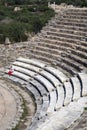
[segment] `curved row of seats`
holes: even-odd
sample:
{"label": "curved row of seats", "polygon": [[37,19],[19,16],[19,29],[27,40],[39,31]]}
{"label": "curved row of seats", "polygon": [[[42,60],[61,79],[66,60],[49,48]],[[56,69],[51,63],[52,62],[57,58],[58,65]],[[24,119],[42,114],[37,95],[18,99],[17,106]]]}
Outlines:
{"label": "curved row of seats", "polygon": [[65,11],[60,11],[59,13],[55,15],[56,16],[49,21],[49,22],[41,31],[37,36],[37,37],[34,42],[35,47],[29,49],[26,53],[27,56],[31,58],[34,58],[39,60],[44,61],[53,65],[64,71],[62,72],[68,75],[74,75],[78,72],[80,72],[84,70],[87,71],[87,63],[86,58],[87,60],[87,53],[86,55],[87,49],[87,13],[87,9],[76,8],[70,9],[70,8],[68,9],[63,10]]}
{"label": "curved row of seats", "polygon": [[[8,78],[16,82],[23,84],[21,85],[26,84],[26,87],[27,91],[31,92],[35,99],[36,105],[36,112],[34,117],[33,117],[31,126],[27,129],[30,130],[37,129],[39,122],[40,124],[42,123],[48,118],[52,115],[60,108],[68,104],[72,101],[76,100],[83,96],[86,96],[87,94],[87,90],[86,86],[87,82],[87,74],[81,73],[80,73],[74,77],[69,78],[60,71],[59,70],[52,67],[37,60],[33,59],[18,58],[13,64],[12,67],[14,70],[12,75],[10,76],[6,75]],[[8,69],[6,73],[9,71]]]}

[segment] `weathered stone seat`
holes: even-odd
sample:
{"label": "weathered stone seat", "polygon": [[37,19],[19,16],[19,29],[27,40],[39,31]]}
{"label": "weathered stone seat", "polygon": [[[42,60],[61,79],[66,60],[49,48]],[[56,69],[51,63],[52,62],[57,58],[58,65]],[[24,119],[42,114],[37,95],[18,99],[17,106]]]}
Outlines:
{"label": "weathered stone seat", "polygon": [[46,67],[45,70],[51,73],[57,78],[58,78],[60,82],[64,82],[64,81],[68,80],[66,76],[67,75],[65,75],[60,71],[52,67]]}
{"label": "weathered stone seat", "polygon": [[[80,72],[82,70],[82,66],[79,62],[75,61],[71,58],[66,58],[68,57],[64,58],[61,58],[63,62],[64,62],[68,65],[70,65],[70,67],[74,67],[74,70],[73,68],[71,69],[77,72]],[[85,67],[84,68],[85,70]]]}
{"label": "weathered stone seat", "polygon": [[68,57],[74,59],[72,60],[76,61],[82,65],[86,67],[87,67],[86,59],[83,59],[77,55],[68,55]]}
{"label": "weathered stone seat", "polygon": [[13,65],[18,66],[31,70],[35,72],[39,71],[40,68],[36,67],[37,66],[32,66],[32,65],[21,62],[17,61],[16,60],[13,64]]}
{"label": "weathered stone seat", "polygon": [[69,82],[64,82],[65,94],[64,105],[66,105],[70,103],[71,102],[73,98],[73,92],[74,94],[73,90],[74,91],[71,83]]}
{"label": "weathered stone seat", "polygon": [[79,79],[76,77],[78,76],[74,77],[71,77],[70,80],[74,90],[73,101],[76,100],[78,100],[80,98],[81,94],[81,85]]}
{"label": "weathered stone seat", "polygon": [[42,100],[41,96],[42,98],[41,94],[41,92],[37,90],[39,89],[36,89],[33,85],[32,86],[29,82],[26,87],[26,89],[32,93],[37,103],[41,101],[39,100]]}
{"label": "weathered stone seat", "polygon": [[41,68],[45,67],[45,64],[34,59],[35,60],[31,59],[26,59],[21,57],[16,60],[18,61],[30,64]]}
{"label": "weathered stone seat", "polygon": [[[74,29],[67,29],[67,28],[56,28],[54,26],[49,26],[49,27],[45,28],[46,31],[48,30],[53,32],[60,32],[63,33],[64,32],[64,33],[75,34],[75,35],[82,35],[82,36],[85,36],[86,35],[86,32],[80,31],[80,30],[75,31]],[[72,19],[68,20],[69,21]],[[61,19],[62,20],[62,19]],[[72,20],[73,20],[73,19]],[[78,21],[77,21],[78,22]],[[86,22],[87,22],[87,21]]]}
{"label": "weathered stone seat", "polygon": [[30,80],[32,79],[30,79],[29,83],[33,85],[35,88],[39,90],[42,96],[45,96],[43,95],[48,96],[49,94],[49,93],[46,89],[41,83],[34,79]]}
{"label": "weathered stone seat", "polygon": [[58,98],[55,108],[55,110],[57,110],[62,107],[64,106],[65,93],[65,91],[63,85],[57,87],[58,94]]}
{"label": "weathered stone seat", "polygon": [[44,70],[39,73],[44,76],[51,82],[52,82],[52,83],[55,88],[60,85],[61,85],[61,82],[51,73],[47,71],[44,71]]}
{"label": "weathered stone seat", "polygon": [[41,56],[49,58],[54,57],[52,58],[57,58],[57,55],[53,53],[45,51],[43,51],[48,49],[43,48],[45,49],[39,50],[38,51],[35,49],[34,48],[33,53],[38,56]]}
{"label": "weathered stone seat", "polygon": [[[57,24],[55,21],[55,24],[51,24],[50,22],[49,26],[53,26],[53,27],[61,29],[63,26],[65,30],[66,29],[69,29],[82,31],[86,32],[87,30],[87,29],[83,27],[79,27],[75,25],[73,25],[75,26],[71,25],[66,26],[68,25]],[[66,18],[68,17],[63,17]]]}
{"label": "weathered stone seat", "polygon": [[[25,74],[22,73],[17,71],[14,71],[12,74],[12,76],[16,77],[23,80],[28,82],[30,77]],[[9,70],[6,72],[7,73]]]}
{"label": "weathered stone seat", "polygon": [[50,94],[50,101],[49,106],[47,111],[47,115],[53,114],[54,110],[55,110],[55,106],[57,101],[56,98],[57,100],[56,91],[51,91]]}
{"label": "weathered stone seat", "polygon": [[[46,56],[40,55],[36,55],[35,53],[31,53],[30,55],[29,53],[29,56],[37,59],[41,61],[44,61],[46,63],[51,63],[56,61],[56,60],[51,58],[50,56],[50,58]],[[40,53],[39,52],[39,54],[40,54]]]}
{"label": "weathered stone seat", "polygon": [[[53,35],[45,35],[47,34],[43,35],[43,38],[46,39],[58,40],[59,42],[59,40],[67,42],[71,42],[69,41],[74,42],[80,42],[82,40],[80,39],[75,39],[63,37],[62,36],[60,37]],[[40,37],[40,39],[41,39],[41,38]]]}
{"label": "weathered stone seat", "polygon": [[81,40],[81,39],[85,37],[81,35],[80,36],[78,35],[73,34],[73,35],[69,33],[66,33],[62,32],[64,33],[59,32],[55,32],[47,31],[47,35],[51,35],[50,34],[54,36],[63,37],[75,39]]}
{"label": "weathered stone seat", "polygon": [[36,105],[36,112],[32,120],[32,124],[34,124],[34,120],[36,122],[38,119],[38,117],[40,113],[40,111],[43,105],[43,99],[41,97],[41,93],[37,90],[39,89],[35,89],[35,87],[30,84],[27,84],[26,88],[27,90],[28,91],[32,93],[35,99]]}
{"label": "weathered stone seat", "polygon": [[79,72],[78,77],[80,81],[82,92],[82,96],[87,96],[87,73],[80,73]]}
{"label": "weathered stone seat", "polygon": [[66,10],[66,12],[73,13],[77,14],[75,15],[82,14],[82,16],[85,12],[86,15],[87,9],[87,8],[70,8]]}
{"label": "weathered stone seat", "polygon": [[67,73],[68,75],[72,74],[70,75],[75,75],[76,73],[76,69],[74,67],[67,64],[63,62],[61,64],[61,62],[57,60],[56,62],[57,66],[65,70],[66,70],[65,73],[66,74]]}
{"label": "weathered stone seat", "polygon": [[[38,90],[41,95],[43,100],[43,104],[41,109],[37,118],[39,118],[39,119],[46,115],[47,113],[47,108],[48,110],[50,100],[49,99],[49,94],[42,84],[41,84],[35,80],[33,79],[34,80],[30,81],[30,84]],[[35,115],[35,117],[36,117],[36,116]]]}
{"label": "weathered stone seat", "polygon": [[17,77],[13,75],[9,76],[8,74],[4,76],[4,77],[9,79],[13,81],[14,82],[19,83],[23,85],[23,84],[27,84],[27,81],[24,80]]}
{"label": "weathered stone seat", "polygon": [[48,47],[46,47],[40,44],[38,47],[35,48],[39,51],[45,52],[44,53],[48,52],[47,56],[48,55],[51,53],[53,57],[54,56],[57,57],[55,55],[59,54],[61,52],[56,49],[52,49],[52,50]]}
{"label": "weathered stone seat", "polygon": [[14,70],[17,71],[18,71],[31,77],[35,75],[36,73],[26,68],[23,68],[19,66],[15,66],[13,65]]}
{"label": "weathered stone seat", "polygon": [[35,76],[34,78],[44,85],[48,91],[48,92],[56,90],[55,89],[53,86],[47,79],[40,75]]}

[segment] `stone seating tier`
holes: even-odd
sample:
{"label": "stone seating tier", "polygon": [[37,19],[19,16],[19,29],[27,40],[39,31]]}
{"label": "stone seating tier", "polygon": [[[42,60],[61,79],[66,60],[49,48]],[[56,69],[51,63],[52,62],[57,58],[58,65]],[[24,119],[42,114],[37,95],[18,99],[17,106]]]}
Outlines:
{"label": "stone seating tier", "polygon": [[[42,38],[42,37],[40,37],[40,41],[37,41],[36,44],[38,44],[38,48],[40,45],[43,44],[43,48],[44,46],[48,46],[49,47],[52,46],[53,47],[53,49],[56,49],[57,47],[59,48],[60,47],[61,48],[61,46],[63,46],[63,47],[70,47],[73,48],[75,45],[77,47],[80,45],[84,47],[86,46],[86,42],[80,42],[80,41],[73,41],[71,39],[63,39],[63,42],[62,39],[56,40],[56,37],[52,37],[53,39],[51,39],[48,37],[48,38]],[[71,40],[71,44],[69,44],[69,40]],[[60,45],[62,45],[60,46]],[[82,44],[82,45],[81,45]],[[59,46],[58,45],[59,45]]]}
{"label": "stone seating tier", "polygon": [[58,42],[58,46],[56,43],[53,44],[41,42],[41,44],[39,41],[38,46],[35,47],[35,49],[39,51],[40,49],[40,51],[44,51],[53,52],[53,54],[55,54],[60,55],[58,54],[62,55],[60,54],[64,52],[61,51],[65,51],[65,53],[71,53],[72,51],[73,55],[79,55],[81,57],[87,58],[87,53],[86,55],[87,49],[87,48],[83,46],[75,45],[70,44],[72,45],[68,44],[70,43],[65,43],[65,44],[61,42],[59,44]]}
{"label": "stone seating tier", "polygon": [[70,79],[71,85],[72,83],[74,93],[73,98],[72,100],[76,100],[80,98],[81,94],[81,85],[77,76],[75,77],[71,77]]}
{"label": "stone seating tier", "polygon": [[[65,27],[61,28],[56,28],[53,26],[48,26],[44,28],[44,30],[46,33],[48,30],[52,32],[57,32],[64,33],[62,32],[72,34],[85,36],[86,34],[87,33],[79,30],[75,31],[75,30],[71,28],[72,29],[63,28]],[[42,33],[43,31],[43,30],[41,31]],[[78,21],[77,20],[77,22],[78,22]],[[86,22],[87,22],[87,21],[86,20]]]}
{"label": "stone seating tier", "polygon": [[[77,69],[76,71],[78,72],[79,71],[83,68],[80,68],[80,66],[84,65],[84,69],[87,69],[85,68],[86,65],[85,64],[80,64],[80,62],[74,62],[74,61],[73,62],[71,58],[69,59],[69,57],[64,58],[64,57],[61,57],[63,53],[61,51],[58,52],[58,51],[56,51],[56,49],[53,51],[53,49],[52,49],[51,54],[53,52],[53,54],[56,54],[56,55],[52,55],[50,56],[50,53],[46,54],[47,57],[49,55],[49,59],[51,57],[54,58],[55,57],[55,59],[59,58],[59,59],[61,59],[62,62],[64,61],[66,63],[69,65],[73,66],[74,68]],[[33,50],[34,53],[36,52],[36,54],[40,56],[40,55],[43,55],[44,52],[44,57],[45,57],[45,50],[46,52],[49,52],[49,48],[48,51],[47,51],[47,47],[45,48],[44,47],[41,47],[39,46],[39,47],[36,47],[37,50]],[[79,53],[79,56],[80,56],[80,54],[82,55],[81,57],[83,58],[83,53],[79,51],[72,50],[69,48],[69,49],[67,47],[69,54],[65,53],[64,55],[66,56],[66,55],[69,55],[69,54],[73,53],[73,56],[72,57],[74,56],[74,57],[77,57]],[[86,57],[87,58],[86,56],[84,53],[85,57],[84,58]],[[64,50],[67,49],[64,47],[65,48]],[[80,57],[79,59],[81,59]],[[82,60],[81,63],[82,63]],[[38,50],[38,52],[37,51]],[[58,57],[56,58],[56,57]],[[37,48],[38,48],[38,49]],[[60,48],[61,49],[61,48]],[[63,49],[63,48],[62,49]],[[70,49],[70,50],[69,50]],[[58,53],[58,54],[57,53]],[[75,55],[75,56],[74,56]],[[56,57],[55,56],[56,56]]]}
{"label": "stone seating tier", "polygon": [[[26,85],[27,83],[26,89],[33,94],[34,99],[35,97],[36,109],[37,107],[35,115],[32,120],[32,123],[30,127],[31,129],[35,128],[35,130],[38,126],[38,122],[40,123],[44,121],[45,121],[46,118],[48,118],[55,113],[55,111],[59,110],[62,106],[65,106],[71,102],[78,99],[82,96],[85,96],[86,94],[86,84],[87,84],[85,80],[87,76],[86,74],[82,73],[80,73],[75,77],[68,78],[60,71],[59,70],[45,64],[39,64],[39,61],[33,64],[33,59],[30,59],[32,63],[28,62],[28,59],[21,58],[17,59],[13,64],[14,71],[12,75],[13,76],[6,76],[12,80],[14,79],[11,77],[15,77],[19,79],[14,81],[17,82],[21,83],[21,79],[27,82]],[[32,69],[36,67],[38,71],[32,70],[29,70],[29,66],[31,68],[30,64],[31,66],[32,64]],[[37,64],[39,65],[34,65]],[[25,62],[26,60],[26,64]],[[23,82],[22,83],[23,85]]]}
{"label": "stone seating tier", "polygon": [[72,13],[77,13],[75,14],[80,13],[86,13],[87,12],[87,8],[70,8],[65,11],[68,12],[68,11]]}
{"label": "stone seating tier", "polygon": [[55,36],[62,37],[70,38],[80,40],[84,38],[86,37],[84,36],[78,36],[74,34],[72,35],[73,34],[64,33],[56,32],[58,33],[54,32],[48,31],[46,33],[47,35],[51,35]]}
{"label": "stone seating tier", "polygon": [[[62,17],[65,18],[69,18],[78,19],[82,20],[80,19],[87,19],[87,15],[83,16],[85,15],[77,15],[79,14],[76,15],[72,14],[68,15],[68,12],[67,14],[63,14]],[[60,16],[60,18],[61,18],[61,17]]]}
{"label": "stone seating tier", "polygon": [[[62,107],[67,105],[71,102],[75,100],[78,100],[81,96],[85,96],[87,95],[86,90],[87,90],[86,85],[87,84],[86,81],[87,74],[81,73],[77,73],[79,74],[75,76],[77,77],[73,77],[69,78],[59,70],[52,67],[43,63],[42,63],[39,61],[32,59],[19,58],[13,63],[12,67],[14,70],[13,74],[11,76],[5,75],[5,77],[6,77],[18,83],[18,82],[23,84],[23,79],[25,84],[26,81],[26,90],[32,93],[33,97],[35,98],[36,108],[36,112],[33,118],[32,119],[32,123],[29,129],[37,129],[37,128],[39,124],[44,122],[45,120],[50,118],[50,116],[51,116]],[[16,77],[16,80],[13,79]],[[32,69],[31,71],[31,67],[32,65]],[[6,72],[7,73],[8,69]],[[38,63],[40,62],[40,64]]]}
{"label": "stone seating tier", "polygon": [[[87,30],[87,28],[86,28],[82,26],[74,25],[74,21],[73,24],[65,24],[61,25],[63,24],[58,24],[57,22],[51,23],[53,22],[49,22],[48,25],[48,26],[52,26],[58,28],[60,28],[61,30],[62,27],[68,29],[77,30],[86,32]],[[70,18],[69,17],[69,19],[70,19]],[[73,19],[74,19],[74,18],[73,17]]]}

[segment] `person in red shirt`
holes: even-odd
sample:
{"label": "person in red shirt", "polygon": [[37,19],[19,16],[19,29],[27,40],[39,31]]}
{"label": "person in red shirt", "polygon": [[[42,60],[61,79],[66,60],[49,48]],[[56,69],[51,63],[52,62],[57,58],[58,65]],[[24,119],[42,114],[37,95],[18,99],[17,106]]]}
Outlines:
{"label": "person in red shirt", "polygon": [[15,70],[11,67],[9,71],[8,70],[8,74],[10,77],[13,73],[14,71]]}

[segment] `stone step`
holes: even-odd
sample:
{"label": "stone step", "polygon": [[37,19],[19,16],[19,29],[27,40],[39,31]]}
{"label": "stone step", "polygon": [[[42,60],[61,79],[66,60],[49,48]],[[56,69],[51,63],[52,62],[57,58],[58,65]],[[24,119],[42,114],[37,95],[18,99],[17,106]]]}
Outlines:
{"label": "stone step", "polygon": [[76,100],[78,100],[81,96],[81,84],[77,76],[76,77],[72,77],[71,76],[70,81],[72,85],[74,90],[73,101]]}
{"label": "stone step", "polygon": [[40,70],[41,69],[37,67],[29,64],[18,61],[14,61],[16,62],[13,62],[13,65],[25,68],[30,70],[36,72]]}
{"label": "stone step", "polygon": [[79,46],[81,44],[77,45],[75,44],[77,43],[71,43],[62,41],[58,41],[53,39],[44,38],[46,39],[40,38],[40,41],[37,42],[37,46],[46,47],[50,49],[58,49],[62,47],[60,46],[69,47],[73,47],[74,49],[74,46]]}
{"label": "stone step", "polygon": [[[55,28],[61,29],[61,28],[74,30],[75,32],[75,30],[78,31],[82,31],[86,33],[87,32],[87,28],[75,25],[67,25],[63,24],[65,25],[59,24],[55,23],[57,22],[53,23],[50,22],[48,26],[51,26]],[[44,31],[45,26],[43,29]]]}
{"label": "stone step", "polygon": [[82,13],[87,13],[87,8],[70,8],[65,11],[71,13],[77,13],[75,14]]}
{"label": "stone step", "polygon": [[40,75],[38,75],[33,78],[39,81],[39,82],[43,84],[48,91],[48,92],[56,90],[55,89],[54,87],[47,79]]}
{"label": "stone step", "polygon": [[43,61],[48,64],[49,63],[50,64],[54,62],[57,62],[51,58],[46,57],[48,56],[45,57],[41,55],[38,55],[40,56],[33,54],[35,53],[30,53],[29,52],[28,57],[33,58],[34,58],[41,61],[42,62]]}
{"label": "stone step", "polygon": [[86,46],[80,45],[81,46],[77,45],[76,48],[77,50],[85,53],[86,51],[87,53],[87,43]]}
{"label": "stone step", "polygon": [[72,67],[73,65],[73,68],[77,71],[75,72],[80,72],[82,68],[80,68],[81,64],[80,64],[77,62],[76,62],[73,60],[69,58],[65,57],[66,58],[61,58],[62,62],[66,63],[66,65],[70,65]]}
{"label": "stone step", "polygon": [[[46,47],[40,44],[37,47],[35,47],[35,50],[37,50],[37,51],[41,51],[45,53],[46,52],[47,53],[48,52],[48,56],[49,54],[53,54],[53,55],[59,55],[61,52],[60,50],[54,49],[53,48]],[[44,45],[45,45],[45,44]]]}
{"label": "stone step", "polygon": [[61,69],[63,72],[69,76],[70,75],[74,75],[76,73],[73,67],[71,67],[63,63],[61,64],[58,60],[50,58],[49,58],[46,56],[47,57],[43,56],[39,55],[39,56],[32,53],[28,55],[31,56],[33,58],[35,58],[41,61],[44,61],[46,64],[46,62]]}
{"label": "stone step", "polygon": [[65,14],[61,17],[65,18],[69,18],[78,19],[87,19],[87,15],[85,16],[80,15],[76,15],[70,14],[71,15]]}
{"label": "stone step", "polygon": [[[46,43],[44,39],[42,39],[43,41],[44,42],[40,41],[42,42],[37,42],[38,45],[37,45],[36,49],[42,50],[40,49],[47,51],[44,49],[48,49],[48,51],[49,51],[53,50],[54,52],[54,53],[58,54],[56,53],[60,54],[63,52],[61,51],[70,52],[68,51],[72,52],[71,51],[75,52],[73,51],[80,53],[81,55],[84,51],[84,53],[87,52],[87,48],[86,47],[81,45],[80,43],[78,44],[66,42],[58,41],[54,40],[50,41],[52,40],[46,40]],[[85,55],[84,57],[86,57]]]}
{"label": "stone step", "polygon": [[18,61],[30,64],[35,66],[38,67],[42,68],[45,67],[45,64],[34,59],[28,59],[20,57],[20,58],[17,59],[17,61]]}
{"label": "stone step", "polygon": [[68,55],[68,57],[79,63],[83,66],[87,67],[87,60],[80,57],[76,55]]}
{"label": "stone step", "polygon": [[87,96],[87,73],[79,73],[78,75],[78,79],[79,78],[82,89],[82,96]]}
{"label": "stone step", "polygon": [[34,80],[30,81],[30,85],[31,84],[37,89],[38,89],[42,96],[43,102],[43,103],[40,113],[39,111],[39,116],[36,118],[40,119],[44,116],[46,116],[48,107],[49,107],[50,100],[49,99],[49,94],[46,90],[43,85],[40,84],[40,83],[33,79]]}
{"label": "stone step", "polygon": [[[86,32],[85,32],[78,30],[76,31],[71,29],[63,28],[56,28],[53,26],[48,26],[47,29],[46,27],[44,31],[48,31],[47,30],[54,32],[57,32],[66,33],[78,35],[86,36]],[[43,32],[43,31],[44,30],[40,31]]]}
{"label": "stone step", "polygon": [[[43,100],[38,90],[36,89],[35,88],[35,87],[30,84],[26,84],[28,85],[26,87],[27,93],[28,91],[32,93],[33,97],[35,98],[36,108],[36,112],[33,118],[33,121],[34,123],[34,120],[37,120],[38,116],[38,112],[39,114],[43,105]],[[37,118],[35,118],[35,117],[36,117]],[[32,124],[33,124],[33,123],[32,123]]]}
{"label": "stone step", "polygon": [[42,40],[42,38],[45,39],[50,39],[55,40],[68,42],[73,43],[71,42],[77,43],[81,41],[83,41],[83,39],[73,39],[69,37],[68,38],[64,37],[60,36],[62,37],[60,37],[53,35],[48,35],[44,34],[46,35],[41,35],[43,36],[39,38],[39,42],[41,38]]}
{"label": "stone step", "polygon": [[80,40],[84,38],[85,40],[85,36],[79,36],[78,34],[78,36],[74,34],[70,34],[66,33],[62,32],[64,33],[56,32],[58,33],[54,32],[48,31],[46,32],[47,34],[45,35],[51,35],[59,37],[64,37],[73,39],[77,39]]}
{"label": "stone step", "polygon": [[[21,79],[28,82],[30,78],[30,77],[25,74],[24,74],[17,70],[15,70],[14,72],[13,70],[12,76],[14,76],[18,78],[19,79]],[[6,72],[7,74],[9,70],[7,70]]]}
{"label": "stone step", "polygon": [[[87,48],[85,48],[87,44],[85,43],[87,42],[80,43],[80,41],[77,41],[69,42],[69,39],[66,39],[66,38],[62,40],[63,39],[54,40],[56,39],[50,39],[49,37],[47,38],[42,38],[44,37],[40,38],[40,41],[37,41],[36,45],[37,43],[37,46],[41,46],[41,44],[44,48],[44,46],[55,49],[58,48],[59,50],[59,46],[61,49],[61,45],[63,47],[70,47],[75,49],[76,47],[81,48],[78,46],[82,45],[80,46],[86,49]],[[68,41],[67,42],[67,40],[68,40]]]}
{"label": "stone step", "polygon": [[28,91],[32,93],[37,102],[41,100],[42,98],[41,97],[41,93],[39,93],[38,89],[37,89],[33,86],[31,84],[27,84],[26,89]]}
{"label": "stone step", "polygon": [[34,77],[35,74],[36,76],[36,72],[29,70],[29,69],[18,66],[13,65],[12,67],[14,68],[14,71],[17,71],[22,73],[25,74],[30,77]]}
{"label": "stone step", "polygon": [[64,63],[60,63],[59,61],[56,61],[56,66],[60,67],[61,69],[66,71],[66,75],[68,71],[69,75],[71,75],[71,76],[76,74],[77,72],[75,71],[77,70],[72,67],[74,66],[71,66],[63,62]]}
{"label": "stone step", "polygon": [[75,18],[75,19],[71,17],[70,19],[67,15],[67,17],[61,16],[59,19],[58,16],[56,16],[55,19],[52,20],[56,20],[65,21],[71,22],[75,23],[73,22],[77,23],[75,22],[82,23],[87,23],[87,19],[79,19]]}
{"label": "stone step", "polygon": [[47,111],[47,115],[50,115],[54,113],[52,112],[54,112],[57,100],[56,99],[56,91],[51,91],[50,94],[50,102],[49,107]]}
{"label": "stone step", "polygon": [[71,15],[80,16],[87,16],[87,11],[86,13],[87,10],[82,12],[79,12],[79,9],[77,12],[77,9],[75,13],[75,11],[68,10],[64,13],[67,15]]}
{"label": "stone step", "polygon": [[58,95],[58,100],[56,104],[55,109],[56,110],[60,109],[62,106],[63,108],[65,96],[65,93],[63,85],[62,85],[57,87]]}
{"label": "stone step", "polygon": [[17,77],[14,75],[9,76],[8,74],[4,76],[5,78],[9,79],[14,82],[24,85],[28,84],[26,83],[28,82],[23,79],[21,79]]}
{"label": "stone step", "polygon": [[47,97],[43,96],[43,106],[40,112],[39,119],[44,118],[44,116],[47,116],[47,111],[49,107],[49,101],[45,99],[47,99]]}
{"label": "stone step", "polygon": [[[30,51],[34,54],[32,55],[34,55],[46,57],[51,58],[55,58],[53,59],[57,58],[57,55],[49,51],[50,52],[44,51],[45,49],[44,47],[44,50],[39,50],[35,49]],[[43,60],[42,59],[42,61],[43,61]]]}
{"label": "stone step", "polygon": [[[75,22],[71,21],[72,22],[63,20],[60,21],[60,19],[56,20],[58,19],[55,19],[55,23],[62,25],[71,25],[81,27],[87,27],[87,24],[85,23],[77,22],[79,23]],[[63,16],[62,16],[63,18],[65,17]],[[72,17],[72,16],[71,15],[71,17]]]}
{"label": "stone step", "polygon": [[[72,49],[68,47],[68,48],[66,48],[66,46],[65,47],[62,47],[62,46],[60,47],[60,45],[63,45],[61,44],[59,45],[59,48],[58,47],[57,45],[55,48],[59,49],[60,54],[62,55],[62,51],[64,51],[66,52],[69,53],[68,56],[70,53],[73,53],[73,55],[78,55],[78,56],[83,58],[84,57],[85,59],[87,59],[87,57],[85,52],[86,52],[86,48],[85,47],[79,47],[77,44],[76,46],[73,46],[73,48],[76,48],[76,52],[75,49]],[[41,43],[39,43],[39,46],[41,50],[41,47],[44,45],[44,46],[47,45],[47,43],[44,43],[41,45]],[[55,49],[57,56],[59,56],[59,54],[57,54],[58,51],[56,51],[56,49]],[[50,47],[46,47],[46,49]],[[53,47],[53,44],[52,47]],[[45,51],[45,48],[44,48]],[[67,46],[69,46],[67,45]],[[68,49],[66,50],[66,49]],[[82,52],[82,51],[84,51]],[[41,45],[41,46],[40,45]],[[51,49],[50,49],[51,50]],[[78,49],[78,50],[77,50]],[[84,53],[83,52],[84,52]],[[67,54],[66,55],[67,55]]]}
{"label": "stone step", "polygon": [[[52,55],[48,53],[47,55],[47,51],[45,55],[44,51],[41,50],[41,51],[38,52],[36,50],[34,50],[34,54],[41,56],[40,55],[44,55],[44,57],[48,57],[48,58],[51,58],[52,57],[53,59],[55,59],[55,60],[58,59],[60,56],[59,55],[61,55],[62,57],[66,57],[67,55],[69,56],[72,52],[76,57],[79,56],[80,59],[82,57],[83,64],[82,65],[84,65],[85,64],[86,65],[86,61],[85,60],[87,57],[85,52],[84,53],[80,51],[78,51],[76,50],[76,51],[70,48],[66,48],[66,47],[59,47],[60,50],[61,50],[61,51],[57,51],[55,50],[57,52],[59,53],[60,52],[61,53],[56,55],[56,54],[53,54]],[[79,49],[82,50],[85,49],[86,50],[85,48]],[[65,51],[66,52],[65,54],[62,51]],[[83,59],[83,56],[85,59]],[[45,50],[45,48],[44,49]],[[48,49],[46,48],[46,49]],[[66,49],[68,49],[66,50]],[[63,55],[65,55],[63,56]],[[78,48],[78,47],[77,47]],[[61,49],[62,49],[62,50]],[[80,62],[79,62],[80,63]],[[81,62],[82,63],[82,62]],[[85,62],[85,63],[84,63]]]}
{"label": "stone step", "polygon": [[[77,65],[73,66],[77,69],[80,70],[78,66]],[[67,61],[69,65],[71,64],[72,66],[72,63],[71,63],[68,61]],[[46,55],[47,57],[49,56],[47,55]],[[57,57],[59,57],[58,54]],[[64,62],[64,57],[63,60]],[[44,52],[43,53],[44,55]],[[36,54],[37,54],[37,53],[36,52]],[[74,64],[75,64],[75,63],[74,62]],[[77,67],[78,68],[76,68],[76,67]],[[77,71],[76,70],[76,72],[77,72]]]}
{"label": "stone step", "polygon": [[[87,59],[87,57],[86,48],[80,48],[78,46],[76,51],[72,50],[71,51],[72,54],[75,55],[79,56],[80,58]],[[83,50],[83,51],[82,52],[82,50]]]}
{"label": "stone step", "polygon": [[72,101],[73,97],[73,91],[72,84],[69,82],[64,82],[65,94],[64,105],[66,105],[70,103]]}
{"label": "stone step", "polygon": [[58,78],[54,77],[56,76],[50,72],[51,71],[46,70],[47,68],[46,66],[45,72],[44,70],[40,72],[40,74],[47,78],[51,83],[52,81],[53,86],[55,86],[55,89],[56,87],[61,85],[61,83]]}
{"label": "stone step", "polygon": [[52,67],[45,67],[45,70],[49,72],[57,78],[61,83],[67,81],[68,79],[65,74],[64,74],[60,71],[59,70]]}
{"label": "stone step", "polygon": [[37,80],[33,79],[28,82],[33,85],[33,88],[34,86],[37,90],[38,88],[38,90],[41,94],[41,96],[48,96],[49,94],[47,90],[43,85],[44,84],[42,84]]}

